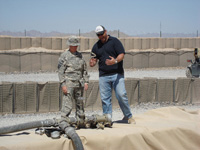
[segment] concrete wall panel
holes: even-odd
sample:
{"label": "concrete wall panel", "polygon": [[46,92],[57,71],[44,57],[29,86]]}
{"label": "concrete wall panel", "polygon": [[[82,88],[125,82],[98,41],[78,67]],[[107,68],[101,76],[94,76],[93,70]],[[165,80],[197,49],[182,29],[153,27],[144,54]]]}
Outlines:
{"label": "concrete wall panel", "polygon": [[62,48],[62,39],[60,38],[52,38],[52,49],[55,50],[61,50]]}
{"label": "concrete wall panel", "polygon": [[34,54],[28,53],[20,52],[21,69],[21,71],[31,71],[29,72],[36,70],[34,71],[40,70],[40,63],[39,64],[39,66],[37,68],[33,69],[33,65],[37,65],[36,64],[34,64],[40,62],[40,59],[35,60],[34,58],[36,58],[33,56],[38,54]]}
{"label": "concrete wall panel", "polygon": [[41,53],[30,53],[30,59],[32,63],[31,62],[31,66],[30,66],[32,71],[36,71],[41,70]]}
{"label": "concrete wall panel", "polygon": [[132,53],[133,57],[133,68],[148,68],[149,66],[149,53],[141,52],[134,52]]}
{"label": "concrete wall panel", "polygon": [[166,48],[166,38],[159,38],[158,41],[158,48],[161,48],[162,49]]}
{"label": "concrete wall panel", "polygon": [[179,54],[176,52],[166,52],[165,55],[165,67],[178,67],[179,65]]}
{"label": "concrete wall panel", "polygon": [[10,72],[10,54],[8,53],[1,53],[0,56],[0,72]]}
{"label": "concrete wall panel", "polygon": [[179,66],[182,67],[187,67],[190,63],[187,62],[188,58],[189,59],[193,60],[194,58],[193,52],[189,51],[185,51],[181,52],[180,50],[179,55]]}
{"label": "concrete wall panel", "polygon": [[42,47],[42,38],[36,37],[38,38],[32,38],[32,47]]}
{"label": "concrete wall panel", "polygon": [[199,38],[195,38],[195,47],[200,48],[200,36]]}
{"label": "concrete wall panel", "polygon": [[196,45],[196,40],[193,38],[189,38],[189,41],[188,48],[193,48],[194,49]]}
{"label": "concrete wall panel", "polygon": [[21,47],[21,38],[19,38],[11,37],[11,49],[20,49]]}
{"label": "concrete wall panel", "polygon": [[124,40],[125,44],[125,48],[124,46],[125,50],[126,51],[132,49],[133,49],[133,42],[132,38],[125,38],[125,42]]}
{"label": "concrete wall panel", "polygon": [[60,56],[61,53],[52,53],[51,56],[51,71],[54,71],[58,69],[57,66],[58,68],[58,60]]}
{"label": "concrete wall panel", "polygon": [[89,48],[89,39],[87,38],[80,38],[80,51],[88,50]]}
{"label": "concrete wall panel", "polygon": [[42,57],[41,62],[41,70],[46,71],[44,70],[48,71],[52,71],[52,54],[50,53],[41,53],[41,59]]}
{"label": "concrete wall panel", "polygon": [[174,48],[174,38],[166,38],[166,48]]}
{"label": "concrete wall panel", "polygon": [[42,38],[42,47],[48,49],[52,49],[52,38]]}
{"label": "concrete wall panel", "polygon": [[165,54],[161,52],[150,52],[149,55],[149,68],[157,68],[165,66]]}
{"label": "concrete wall panel", "polygon": [[65,50],[69,48],[68,43],[67,45],[68,38],[62,38],[62,50]]}
{"label": "concrete wall panel", "polygon": [[9,70],[10,72],[19,71],[21,70],[21,65],[19,52],[13,52],[15,53],[11,53],[11,55],[9,57],[10,61],[9,59],[9,67],[10,65]]}
{"label": "concrete wall panel", "polygon": [[181,38],[174,38],[174,48],[176,49],[180,49],[181,45]]}
{"label": "concrete wall panel", "polygon": [[[174,49],[189,48],[200,47],[199,44],[199,40],[200,38],[141,38],[130,37],[126,38],[119,38],[126,50],[135,49],[153,49],[162,48],[160,49],[167,48],[176,48]],[[67,38],[63,38],[55,37],[51,38],[31,37],[0,37],[0,50],[6,50],[23,48],[36,47],[41,47],[49,49],[60,50],[67,49],[68,47],[65,43],[67,40]],[[91,38],[81,37],[80,40],[80,45],[77,49],[83,51],[86,50],[91,49],[98,39],[99,38]]]}
{"label": "concrete wall panel", "polygon": [[11,48],[11,38],[9,37],[0,37],[0,50],[10,50]]}
{"label": "concrete wall panel", "polygon": [[181,38],[181,48],[185,48],[189,47],[189,38]]}
{"label": "concrete wall panel", "polygon": [[133,44],[134,42],[134,49],[142,49],[142,38],[134,38]]}
{"label": "concrete wall panel", "polygon": [[150,38],[142,38],[142,49],[145,50],[146,49],[150,49]]}
{"label": "concrete wall panel", "polygon": [[58,59],[59,59],[61,53],[57,52],[59,53],[41,53],[41,70],[46,71],[46,70],[49,71],[53,71],[57,70],[58,63]]}
{"label": "concrete wall panel", "polygon": [[132,69],[133,67],[133,57],[131,53],[126,53],[124,58],[123,63],[124,68],[128,69]]}
{"label": "concrete wall panel", "polygon": [[134,43],[134,48],[132,49],[142,49],[142,38],[134,38],[133,45]]}
{"label": "concrete wall panel", "polygon": [[150,47],[148,48],[153,49],[158,49],[159,47],[159,38],[150,38]]}
{"label": "concrete wall panel", "polygon": [[32,47],[32,39],[27,37],[25,38],[21,38],[21,49],[28,48]]}

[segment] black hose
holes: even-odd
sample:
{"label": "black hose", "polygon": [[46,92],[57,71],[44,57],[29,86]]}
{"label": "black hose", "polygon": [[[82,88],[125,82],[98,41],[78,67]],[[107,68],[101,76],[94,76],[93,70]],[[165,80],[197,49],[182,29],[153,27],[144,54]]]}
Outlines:
{"label": "black hose", "polygon": [[15,132],[29,129],[43,127],[48,127],[52,126],[56,124],[56,121],[53,119],[46,119],[48,120],[36,121],[27,123],[17,124],[19,125],[8,126],[0,128],[0,135],[3,134],[5,134]]}
{"label": "black hose", "polygon": [[68,128],[65,128],[65,134],[69,137],[70,137],[75,147],[75,150],[84,150],[81,140],[77,133],[75,132],[74,128],[70,127],[66,127]]}
{"label": "black hose", "polygon": [[[42,127],[46,127],[55,126],[57,124],[56,120],[52,119],[46,119],[48,120],[36,121],[27,123],[17,124],[19,125],[8,126],[0,128],[0,135],[2,134],[6,134],[19,131],[31,129],[36,128]],[[84,150],[81,140],[77,133],[75,132],[74,128],[70,127],[66,127],[65,130],[66,135],[71,138],[72,141],[75,147],[75,150]]]}

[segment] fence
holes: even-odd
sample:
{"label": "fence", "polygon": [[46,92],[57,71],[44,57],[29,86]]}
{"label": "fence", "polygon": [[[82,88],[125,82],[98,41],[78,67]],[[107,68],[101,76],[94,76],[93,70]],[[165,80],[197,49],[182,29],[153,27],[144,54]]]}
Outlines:
{"label": "fence", "polygon": [[[16,72],[14,71],[21,72],[54,71],[58,70],[57,69],[58,59],[61,53],[60,51],[44,52],[11,52],[9,51],[7,52],[3,51],[5,52],[0,52],[0,72]],[[141,68],[149,68],[170,67],[186,67],[188,64],[187,59],[194,59],[193,52],[194,51],[188,50],[189,51],[184,50],[186,51],[162,51],[158,52],[146,51],[141,51],[135,52],[127,51],[125,56],[124,63],[124,68],[126,69]],[[87,64],[88,68],[88,70],[97,70],[98,65],[97,64],[94,68],[89,67],[90,52],[82,52],[84,58]]]}
{"label": "fence", "polygon": [[[140,50],[153,49],[160,49],[171,48],[176,49],[191,48],[200,47],[200,39],[199,37],[193,38],[138,38],[130,37],[128,38],[119,38],[126,50],[136,49]],[[0,50],[5,50],[20,49],[34,47],[40,47],[48,49],[57,50],[63,50],[68,48],[68,46],[66,43],[68,39],[67,37],[63,38],[58,38],[60,37],[54,38],[46,38],[36,37],[38,38],[32,37],[0,37]],[[97,40],[97,38],[88,38],[80,37],[80,45],[77,50],[84,51],[90,49],[92,49],[93,46]]]}
{"label": "fence", "polygon": [[[62,99],[62,93],[60,87],[59,82],[53,82],[39,83],[35,82],[17,83],[4,82],[0,84],[0,114],[13,113],[25,113],[48,112],[59,111],[61,107]],[[150,102],[154,103],[183,104],[200,104],[200,99],[199,101],[200,93],[200,79],[179,78],[175,79],[166,79],[146,78],[140,79],[132,78],[128,78],[125,80],[125,84],[130,105],[136,105],[140,103],[145,103]],[[84,94],[85,101],[84,103],[86,109],[94,109],[98,108],[101,109],[101,103],[99,91],[98,81],[90,81],[89,85],[89,89]],[[112,101],[113,107],[118,106],[118,103],[113,93]]]}

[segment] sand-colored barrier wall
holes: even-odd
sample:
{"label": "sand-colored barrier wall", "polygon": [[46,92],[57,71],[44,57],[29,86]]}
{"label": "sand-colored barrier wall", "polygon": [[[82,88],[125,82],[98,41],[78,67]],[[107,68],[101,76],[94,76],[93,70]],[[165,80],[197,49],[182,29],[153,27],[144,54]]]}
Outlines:
{"label": "sand-colored barrier wall", "polygon": [[[119,38],[126,50],[136,49],[140,50],[151,49],[158,49],[171,48],[175,49],[190,48],[200,47],[200,37],[192,38],[143,38],[130,37],[126,38]],[[40,47],[48,49],[57,50],[63,50],[69,47],[66,43],[66,42],[68,38],[66,37],[62,38],[56,37],[40,38],[42,37],[0,37],[0,50],[5,50],[20,49],[34,47]],[[84,51],[92,48],[95,43],[97,40],[97,38],[90,38],[80,37],[80,44],[79,49],[80,51]]]}
{"label": "sand-colored barrier wall", "polygon": [[[38,37],[0,37],[0,72],[11,72],[18,71],[16,72],[26,71],[30,72],[39,71],[53,71],[57,70],[57,62],[60,55],[65,49],[69,49],[67,43],[68,37],[63,38],[55,37],[44,38]],[[171,67],[186,67],[188,64],[186,60],[189,59],[194,59],[193,52],[194,47],[200,47],[200,38],[136,38],[130,37],[128,38],[119,38],[125,48],[126,53],[124,61],[124,69],[141,68],[148,68]],[[80,45],[77,49],[82,52],[87,64],[89,64],[90,52],[93,46],[97,40],[97,38],[90,38],[80,37]],[[93,70],[97,69],[97,66],[93,68],[88,67],[89,70]],[[35,48],[38,51],[31,51]]]}
{"label": "sand-colored barrier wall", "polygon": [[44,71],[53,71],[57,70],[58,59],[61,53],[62,52],[45,51],[37,52],[31,51],[33,52],[17,51],[0,51],[0,72],[13,72],[17,71],[18,72],[36,72],[41,70]]}
{"label": "sand-colored barrier wall", "polygon": [[[38,52],[30,51],[30,52],[26,50],[26,52],[24,51],[0,51],[0,72],[26,72],[49,71],[56,71],[57,69],[58,59],[60,55],[63,51],[44,51]],[[155,51],[157,52],[151,51],[126,51],[126,53],[124,61],[124,69],[145,68],[149,68],[172,67],[186,67],[188,64],[187,59],[194,59],[193,52],[194,51],[188,50],[170,51],[164,50],[166,51]],[[92,68],[90,66],[89,68],[90,52],[86,51],[88,52],[82,52],[82,54],[87,64],[88,68],[88,70],[98,70],[98,65]]]}
{"label": "sand-colored barrier wall", "polygon": [[[140,79],[132,78],[128,78],[125,80],[125,84],[130,105],[136,105],[141,103],[145,103],[152,102],[150,103],[171,104],[179,105],[184,104],[200,104],[200,99],[199,101],[200,93],[200,78],[191,79],[187,78],[168,79],[146,78]],[[62,94],[59,82],[48,82],[42,83],[32,82],[18,83],[4,82],[0,84],[0,114],[13,113],[27,113],[46,112],[50,112],[59,111],[61,107],[62,101]],[[88,90],[84,94],[85,101],[84,102],[86,109],[101,109],[101,105],[102,106],[99,92],[98,81],[90,81]],[[118,102],[116,98],[113,93],[112,103],[114,107],[118,106]]]}

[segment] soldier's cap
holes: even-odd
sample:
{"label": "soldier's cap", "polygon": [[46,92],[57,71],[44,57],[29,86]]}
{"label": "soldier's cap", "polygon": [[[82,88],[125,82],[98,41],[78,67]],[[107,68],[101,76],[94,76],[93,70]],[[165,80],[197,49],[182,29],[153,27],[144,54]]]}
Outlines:
{"label": "soldier's cap", "polygon": [[73,36],[69,37],[69,38],[67,42],[68,45],[71,46],[76,46],[80,45],[78,37],[74,36]]}
{"label": "soldier's cap", "polygon": [[100,25],[96,27],[95,32],[97,34],[104,34],[105,30],[104,26]]}

